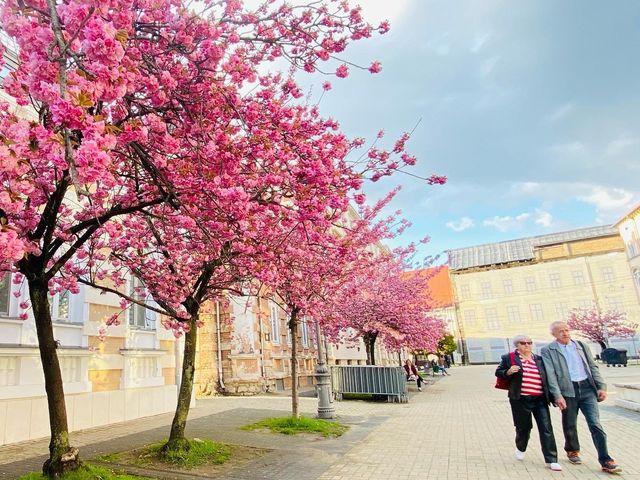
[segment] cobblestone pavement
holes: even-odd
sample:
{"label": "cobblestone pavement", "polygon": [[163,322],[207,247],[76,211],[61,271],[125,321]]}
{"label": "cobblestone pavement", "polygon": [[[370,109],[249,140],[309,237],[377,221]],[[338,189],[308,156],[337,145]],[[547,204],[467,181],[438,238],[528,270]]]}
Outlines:
{"label": "cobblestone pavement", "polygon": [[[569,465],[561,454],[562,472],[552,472],[545,468],[535,430],[524,462],[516,461],[513,455],[513,429],[506,392],[494,390],[493,366],[454,367],[451,376],[439,379],[420,393],[412,390],[409,404],[394,404],[353,401],[334,402],[339,418],[351,426],[350,432],[338,439],[319,439],[309,436],[290,437],[261,432],[244,432],[237,427],[268,416],[287,415],[291,399],[282,396],[224,397],[198,401],[198,406],[191,411],[187,435],[270,449],[270,453],[224,477],[232,480],[265,479],[291,480],[310,479],[328,480],[357,479],[511,479],[515,476],[520,479],[560,478],[565,479],[592,479],[610,477],[599,471],[594,448],[584,421],[579,424],[584,464],[579,466]],[[80,447],[83,458],[137,447],[166,437],[172,415],[166,414],[72,434],[72,444]],[[601,405],[601,418],[609,438],[610,452],[624,469],[624,478],[640,480],[640,463],[638,449],[640,442],[640,414],[614,407],[615,387],[611,386],[609,399]],[[47,439],[0,447],[0,479],[9,479],[40,468],[47,450]],[[610,384],[618,382],[640,382],[640,367],[632,366],[625,369],[602,369]],[[552,414],[559,450],[563,451],[559,412],[555,408]],[[314,415],[316,399],[300,398],[302,414]]]}

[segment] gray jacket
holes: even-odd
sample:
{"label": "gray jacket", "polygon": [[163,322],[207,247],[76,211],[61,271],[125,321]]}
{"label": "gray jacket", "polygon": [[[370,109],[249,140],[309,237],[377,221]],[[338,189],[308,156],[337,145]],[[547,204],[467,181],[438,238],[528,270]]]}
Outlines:
{"label": "gray jacket", "polygon": [[[541,349],[541,353],[547,374],[548,387],[551,396],[554,401],[560,397],[575,397],[574,390],[566,360],[561,350],[558,342],[554,341]],[[596,390],[606,390],[606,385],[603,379],[588,347],[582,341],[576,341],[576,348],[583,362],[589,381]]]}

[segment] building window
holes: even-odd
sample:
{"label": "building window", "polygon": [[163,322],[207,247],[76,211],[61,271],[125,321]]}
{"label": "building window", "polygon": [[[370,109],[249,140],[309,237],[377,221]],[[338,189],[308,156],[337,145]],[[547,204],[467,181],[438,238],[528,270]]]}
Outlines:
{"label": "building window", "polygon": [[480,283],[481,289],[481,295],[483,299],[488,299],[492,298],[492,290],[491,283],[487,281],[484,281]]}
{"label": "building window", "polygon": [[525,280],[525,284],[527,292],[534,292],[537,290],[535,278],[533,277],[526,277]]}
{"label": "building window", "polygon": [[485,313],[487,328],[489,330],[498,330],[500,327],[496,308],[491,307],[485,309]]}
{"label": "building window", "polygon": [[613,268],[609,266],[602,268],[602,273],[604,281],[605,282],[610,283],[614,281],[615,280],[615,276]]}
{"label": "building window", "polygon": [[532,321],[542,321],[544,320],[543,309],[541,304],[532,304],[530,305],[530,309],[531,317]]}
{"label": "building window", "polygon": [[558,273],[553,273],[549,275],[549,279],[551,287],[554,288],[560,288],[561,286],[560,274]]}
{"label": "building window", "polygon": [[468,299],[470,296],[470,286],[467,284],[465,284],[460,286],[460,298],[463,299]]}
{"label": "building window", "polygon": [[19,381],[19,357],[0,356],[0,387],[11,386],[18,385]]}
{"label": "building window", "polygon": [[476,318],[475,311],[473,310],[466,310],[463,315],[465,324],[468,326],[475,326],[476,322]]}
{"label": "building window", "polygon": [[70,292],[66,289],[61,292],[49,297],[50,308],[52,320],[57,321],[69,321]]}
{"label": "building window", "polygon": [[280,321],[278,315],[278,306],[274,302],[270,302],[270,313],[271,335],[271,339],[272,343],[276,344],[280,344]]}
{"label": "building window", "polygon": [[572,274],[573,284],[577,286],[580,285],[584,285],[585,283],[584,274],[582,270],[574,270],[576,271],[572,271]]}
{"label": "building window", "polygon": [[[134,303],[129,306],[129,325],[139,328],[152,330],[155,329],[156,316],[155,312],[149,310],[142,305]],[[139,278],[133,277],[130,283],[129,295],[133,298],[142,301],[147,305],[151,299],[142,282]]]}
{"label": "building window", "polygon": [[618,312],[623,312],[623,302],[621,298],[617,297],[611,297],[607,298],[607,305],[609,310],[612,310]]}
{"label": "building window", "polygon": [[515,305],[509,305],[511,306],[507,306],[507,316],[509,323],[519,323],[520,321],[520,315],[519,306]]}
{"label": "building window", "polygon": [[511,279],[507,279],[503,280],[504,293],[507,294],[512,294],[513,292],[513,283]]}
{"label": "building window", "polygon": [[590,309],[593,307],[593,303],[592,300],[588,299],[582,299],[584,300],[580,300],[578,304],[580,309]]}
{"label": "building window", "polygon": [[301,334],[302,343],[303,347],[307,348],[309,345],[309,335],[307,318],[303,317],[301,320],[300,324]]}
{"label": "building window", "polygon": [[290,315],[287,319],[286,326],[286,340],[288,345],[290,345],[292,344],[292,340],[290,324]]}
{"label": "building window", "polygon": [[0,272],[0,315],[8,316],[9,314],[10,301],[11,285],[11,274],[7,272],[3,274]]}
{"label": "building window", "polygon": [[568,316],[569,312],[568,304],[565,302],[555,303],[555,309],[557,320],[566,320]]}
{"label": "building window", "polygon": [[633,271],[633,275],[636,285],[636,286],[640,291],[640,269],[637,269]]}

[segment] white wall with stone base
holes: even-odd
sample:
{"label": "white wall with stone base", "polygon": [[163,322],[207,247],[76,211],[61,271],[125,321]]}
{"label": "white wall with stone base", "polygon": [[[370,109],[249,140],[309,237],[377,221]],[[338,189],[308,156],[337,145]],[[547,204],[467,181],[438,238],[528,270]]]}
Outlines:
{"label": "white wall with stone base", "polygon": [[[156,387],[134,388],[123,390],[70,394],[65,396],[69,430],[74,431],[175,411],[177,399],[177,385],[165,385]],[[50,435],[46,396],[35,397],[0,400],[0,445],[45,437]]]}

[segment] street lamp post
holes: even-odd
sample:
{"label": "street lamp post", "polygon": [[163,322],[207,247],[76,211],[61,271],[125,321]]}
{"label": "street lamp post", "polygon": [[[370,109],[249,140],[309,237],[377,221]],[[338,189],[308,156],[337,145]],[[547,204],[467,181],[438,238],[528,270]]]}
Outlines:
{"label": "street lamp post", "polygon": [[318,397],[318,403],[317,416],[321,419],[331,419],[335,417],[335,410],[330,400],[331,391],[330,376],[323,352],[322,342],[319,323],[317,319],[315,319],[315,324],[317,344],[317,349],[318,359],[316,367],[316,377]]}

